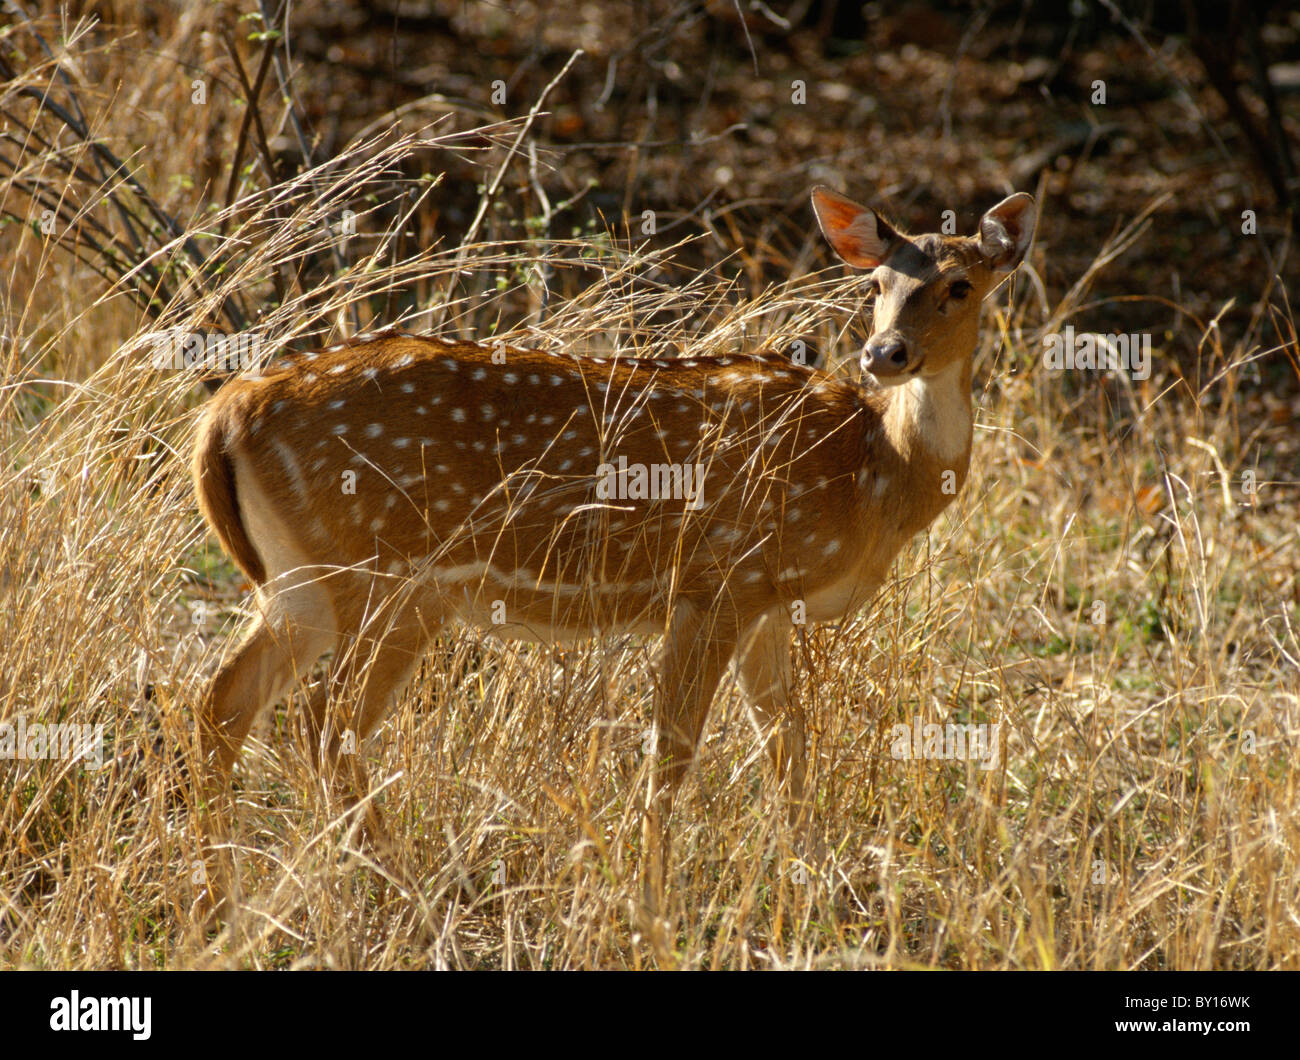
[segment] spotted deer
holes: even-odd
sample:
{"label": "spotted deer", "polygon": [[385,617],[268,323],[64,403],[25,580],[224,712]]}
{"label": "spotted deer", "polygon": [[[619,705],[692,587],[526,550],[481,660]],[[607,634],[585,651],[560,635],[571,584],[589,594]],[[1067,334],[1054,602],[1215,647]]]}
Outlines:
{"label": "spotted deer", "polygon": [[[841,619],[871,599],[903,545],[949,505],[967,476],[972,440],[971,375],[982,300],[1021,263],[1035,223],[1034,199],[1015,193],[984,214],[975,236],[905,235],[871,210],[821,186],[812,192],[814,214],[833,249],[849,266],[871,270],[872,332],[861,354],[864,386],[769,352],[680,358],[600,357],[384,332],[322,351],[288,355],[261,374],[230,381],[210,401],[198,427],[193,472],[200,508],[225,549],[256,587],[257,617],[205,690],[197,732],[210,782],[221,788],[256,715],[332,649],[331,676],[310,696],[307,719],[324,767],[353,801],[367,788],[359,754],[339,755],[344,731],[364,741],[392,706],[432,638],[453,621],[481,626],[498,636],[550,643],[623,630],[664,636],[653,709],[657,744],[647,801],[646,842],[653,862],[676,787],[691,762],[717,686],[732,662],[788,798],[797,805],[805,780],[805,721],[792,695],[790,640],[794,623]],[[369,808],[367,822],[382,836],[378,815]]]}

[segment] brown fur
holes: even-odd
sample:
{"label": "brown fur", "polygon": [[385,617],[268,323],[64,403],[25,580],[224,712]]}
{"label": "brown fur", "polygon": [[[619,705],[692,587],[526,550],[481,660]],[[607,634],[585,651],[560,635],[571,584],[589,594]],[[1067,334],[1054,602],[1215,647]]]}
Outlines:
{"label": "brown fur", "polygon": [[[652,892],[658,892],[667,840],[661,821],[694,754],[717,684],[732,661],[795,811],[802,805],[805,722],[792,692],[789,644],[792,623],[836,619],[863,605],[880,586],[900,549],[950,504],[968,473],[972,435],[971,368],[981,301],[1020,260],[1032,229],[1032,199],[1015,195],[985,216],[979,238],[902,235],[844,197],[820,188],[813,201],[826,236],[849,264],[874,269],[877,297],[872,341],[890,340],[871,362],[881,388],[867,389],[769,353],[674,360],[584,357],[389,333],[286,359],[260,377],[235,380],[214,401],[200,427],[194,469],[201,509],[227,550],[258,586],[259,620],[211,682],[199,712],[199,740],[220,786],[256,714],[333,647],[335,668],[309,706],[309,725],[328,769],[353,803],[367,787],[359,753],[338,759],[341,730],[364,740],[391,707],[432,636],[450,620],[489,626],[499,635],[551,641],[622,629],[666,634],[654,711],[660,746],[647,799],[646,836]],[[620,457],[629,467],[697,466],[705,469],[702,505],[693,509],[685,496],[637,496],[630,477],[601,471]],[[326,709],[331,694],[356,682],[361,689],[331,726]],[[629,492],[612,498],[601,490],[616,478]],[[367,807],[371,831],[383,834],[375,810]]]}
{"label": "brown fur", "polygon": [[224,414],[227,406],[219,395],[212,400],[198,429],[192,467],[196,496],[201,513],[216,534],[223,547],[254,585],[260,586],[266,579],[265,567],[244,527],[240,511],[232,459],[226,448]]}

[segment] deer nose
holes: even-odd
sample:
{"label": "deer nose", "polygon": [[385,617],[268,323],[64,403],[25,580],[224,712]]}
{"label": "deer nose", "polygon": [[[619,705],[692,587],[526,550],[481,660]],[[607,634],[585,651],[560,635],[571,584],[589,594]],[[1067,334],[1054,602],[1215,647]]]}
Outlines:
{"label": "deer nose", "polygon": [[909,361],[907,346],[901,335],[896,332],[884,332],[871,338],[864,348],[862,358],[862,369],[876,375],[893,375],[901,373],[906,367]]}

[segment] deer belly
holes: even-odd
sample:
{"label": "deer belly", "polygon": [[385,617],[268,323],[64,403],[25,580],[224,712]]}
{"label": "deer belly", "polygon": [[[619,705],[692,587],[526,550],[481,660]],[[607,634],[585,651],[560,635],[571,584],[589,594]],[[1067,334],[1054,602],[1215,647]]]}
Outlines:
{"label": "deer belly", "polygon": [[551,644],[576,643],[602,633],[663,633],[667,611],[658,583],[634,584],[552,581],[545,575],[508,574],[483,563],[471,571],[464,568],[430,572],[432,583],[450,618],[506,639]]}
{"label": "deer belly", "polygon": [[807,619],[814,622],[827,621],[846,617],[862,607],[875,595],[883,579],[877,576],[856,570],[842,578],[809,594],[805,602]]}

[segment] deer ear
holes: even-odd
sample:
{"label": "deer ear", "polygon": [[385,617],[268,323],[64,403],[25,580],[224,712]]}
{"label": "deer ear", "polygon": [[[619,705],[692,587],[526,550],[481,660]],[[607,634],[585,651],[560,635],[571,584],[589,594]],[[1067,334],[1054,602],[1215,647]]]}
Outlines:
{"label": "deer ear", "polygon": [[875,268],[887,256],[891,244],[898,235],[871,210],[824,186],[818,186],[812,190],[812,205],[820,227],[831,246],[846,263],[856,268],[867,269]]}
{"label": "deer ear", "polygon": [[1025,193],[1017,193],[1010,196],[988,211],[980,221],[978,239],[980,252],[991,269],[998,273],[1009,273],[1019,265],[1031,242],[1036,220],[1036,209],[1033,197]]}

